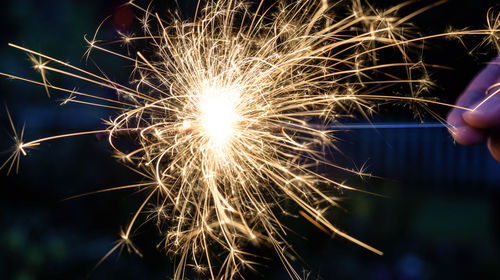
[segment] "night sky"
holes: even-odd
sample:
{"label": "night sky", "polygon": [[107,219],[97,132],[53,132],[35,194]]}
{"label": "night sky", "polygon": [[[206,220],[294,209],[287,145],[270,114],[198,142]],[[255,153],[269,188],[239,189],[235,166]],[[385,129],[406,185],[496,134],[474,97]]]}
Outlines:
{"label": "night sky", "polygon": [[[369,171],[382,178],[364,182],[367,189],[390,196],[382,198],[357,193],[346,193],[343,205],[348,211],[333,211],[331,217],[339,228],[385,252],[385,256],[378,256],[343,239],[328,236],[302,218],[286,218],[287,225],[294,230],[289,238],[305,261],[295,266],[310,271],[310,279],[405,279],[500,279],[500,165],[490,158],[485,146],[463,147],[456,145],[443,127],[430,129],[368,130],[340,133],[340,146],[346,155],[338,155],[332,160],[350,167],[366,165]],[[173,260],[155,247],[162,238],[154,225],[144,225],[132,238],[143,254],[143,259],[124,250],[120,255],[115,253],[98,267],[93,269],[98,262],[115,243],[121,228],[141,202],[144,194],[126,191],[98,194],[84,198],[62,201],[68,197],[104,188],[129,184],[140,181],[140,177],[112,159],[110,146],[93,135],[89,135],[45,143],[22,158],[20,172],[9,176],[2,169],[0,179],[0,279],[26,280],[41,279],[170,279]],[[109,16],[98,37],[110,41],[119,38],[117,31],[140,34],[140,26],[135,18],[141,14],[119,1],[20,0],[3,3],[0,19],[0,71],[39,80],[38,75],[23,52],[6,46],[9,42],[30,48],[95,72],[99,71],[94,62],[114,81],[127,84],[133,65],[106,54],[95,52],[87,63],[83,57],[86,47],[83,34],[92,37],[100,22]],[[111,110],[76,104],[59,105],[64,97],[54,92],[49,100],[43,88],[0,77],[1,101],[7,105],[18,128],[26,124],[25,139],[33,139],[67,132],[102,129],[103,120],[114,114]],[[424,61],[449,67],[454,70],[433,70],[431,78],[439,84],[431,94],[446,102],[453,102],[468,82],[495,54],[492,49],[482,48],[472,57],[458,41],[450,40],[428,41],[423,55]],[[498,1],[452,1],[415,17],[414,21],[423,34],[443,32],[447,26],[479,28],[484,27],[487,9],[494,6],[500,13]],[[111,98],[116,96],[115,92],[83,83],[74,79],[55,75],[49,78],[53,84],[70,89],[75,88]],[[13,144],[7,115],[2,105],[0,112],[0,161],[8,158]],[[278,260],[263,262],[258,274],[248,273],[248,279],[289,279]],[[382,122],[409,122],[415,120],[403,108],[384,108],[374,118]],[[193,15],[195,4],[194,0],[179,0],[179,6],[186,19]],[[157,0],[153,4],[161,15],[176,6],[170,2]],[[369,1],[377,7],[387,7],[398,1]],[[272,251],[265,248],[256,248],[261,255],[272,256]],[[416,10],[433,1],[422,1],[410,7]],[[469,48],[482,39],[474,37],[466,40]],[[443,117],[447,109],[433,108]],[[124,52],[131,51],[116,45],[114,49]],[[138,1],[146,6],[148,1]]]}

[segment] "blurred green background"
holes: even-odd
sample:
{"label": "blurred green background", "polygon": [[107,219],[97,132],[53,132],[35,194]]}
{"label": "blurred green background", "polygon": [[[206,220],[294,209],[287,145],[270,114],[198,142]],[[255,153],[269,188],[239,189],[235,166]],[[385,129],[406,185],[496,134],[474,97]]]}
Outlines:
{"label": "blurred green background", "polygon": [[[306,262],[296,265],[304,268],[310,279],[500,279],[500,233],[498,224],[500,211],[500,165],[490,158],[484,146],[462,147],[455,145],[445,129],[406,129],[402,130],[371,130],[342,133],[340,146],[349,157],[339,156],[333,160],[348,166],[367,164],[369,170],[385,179],[374,179],[365,184],[370,190],[386,194],[392,198],[380,198],[347,192],[343,204],[349,212],[333,211],[331,217],[339,228],[385,252],[385,256],[377,256],[341,238],[331,238],[301,218],[287,220],[296,233],[289,236]],[[139,229],[134,240],[145,256],[140,258],[125,251],[119,256],[115,254],[94,270],[96,264],[114,244],[120,230],[140,203],[140,196],[126,191],[61,202],[64,198],[94,190],[136,182],[140,179],[112,159],[109,146],[91,135],[46,143],[23,159],[19,175],[0,175],[0,279],[28,280],[35,279],[170,279],[172,260],[154,247],[161,236],[152,224]],[[122,1],[46,1],[22,0],[3,2],[0,23],[3,31],[0,40],[0,72],[39,79],[23,52],[7,47],[9,41],[96,71],[96,67],[82,58],[85,50],[84,34],[91,36],[104,18],[111,16],[104,24],[99,37],[109,41],[119,38],[117,30],[141,33],[137,22],[131,23],[138,11],[121,6]],[[43,89],[26,83],[1,78],[1,100],[7,104],[17,126],[26,123],[26,138],[30,139],[67,132],[102,128],[102,123],[112,112],[105,109],[75,104],[59,106],[62,97],[55,95],[49,100]],[[486,49],[472,57],[456,40],[430,42],[423,59],[436,64],[446,65],[455,69],[435,71],[432,78],[440,83],[433,93],[448,102],[453,102],[467,83],[495,53]],[[497,1],[451,1],[417,17],[415,21],[424,34],[444,31],[446,26],[481,28],[485,23],[486,12],[490,6],[500,10]],[[128,81],[131,64],[101,53],[95,52],[92,57],[111,79],[123,83]],[[105,89],[92,87],[72,79],[53,76],[50,81],[65,88],[76,88],[112,98],[116,93]],[[277,260],[261,266],[259,274],[250,274],[248,279],[289,279]],[[2,158],[8,158],[11,145],[11,132],[6,115],[3,111],[0,116]],[[400,112],[385,110],[375,117],[379,121],[409,121],[411,117]],[[180,0],[180,10],[188,17],[194,12],[194,0]],[[176,6],[171,2],[155,0],[154,5],[160,13]],[[387,7],[399,1],[370,1],[374,6]],[[421,1],[411,9],[423,7],[432,1]],[[273,253],[265,248],[259,248],[265,256]],[[482,38],[471,38],[472,45]],[[437,108],[440,114],[445,115],[447,111]]]}

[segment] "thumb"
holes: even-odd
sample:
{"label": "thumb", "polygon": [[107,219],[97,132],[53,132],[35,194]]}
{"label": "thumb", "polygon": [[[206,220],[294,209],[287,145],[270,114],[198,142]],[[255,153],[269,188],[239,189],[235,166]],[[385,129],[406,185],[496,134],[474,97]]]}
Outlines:
{"label": "thumb", "polygon": [[489,129],[493,128],[500,127],[500,97],[498,93],[493,96],[487,97],[488,99],[484,101],[485,102],[481,104],[474,111],[470,111],[463,114],[463,120],[469,125],[475,128],[482,129]]}

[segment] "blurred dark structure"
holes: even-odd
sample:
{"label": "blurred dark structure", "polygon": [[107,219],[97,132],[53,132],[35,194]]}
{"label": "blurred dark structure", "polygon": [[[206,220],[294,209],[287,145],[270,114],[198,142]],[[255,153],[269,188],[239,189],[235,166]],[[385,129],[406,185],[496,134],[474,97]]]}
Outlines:
{"label": "blurred dark structure", "polygon": [[[339,144],[349,157],[338,156],[338,161],[351,166],[366,164],[371,172],[386,179],[369,181],[366,185],[371,190],[391,195],[389,200],[347,192],[344,205],[350,212],[338,211],[332,218],[341,229],[384,251],[385,255],[380,257],[339,238],[332,239],[300,218],[289,223],[301,236],[290,235],[308,265],[304,267],[311,272],[309,279],[405,279],[500,279],[500,165],[490,158],[484,146],[464,147],[455,145],[445,129],[398,129],[340,132],[342,140]],[[124,252],[117,259],[116,254],[94,271],[94,266],[114,244],[121,226],[128,220],[139,199],[129,192],[101,194],[87,198],[60,202],[69,196],[107,187],[117,186],[137,181],[137,177],[112,159],[107,143],[97,141],[93,135],[46,143],[22,160],[20,175],[0,175],[0,279],[26,280],[41,279],[167,279],[171,272],[170,259],[154,248],[159,236],[153,225],[140,229],[134,239],[144,254],[144,259]],[[0,22],[3,31],[0,40],[0,71],[27,77],[38,78],[24,54],[7,46],[7,41],[19,44],[83,67],[94,69],[91,60],[87,66],[82,56],[85,49],[82,34],[92,36],[99,23],[109,14],[113,17],[103,25],[100,37],[109,40],[118,38],[116,29],[126,32],[140,32],[132,10],[123,7],[121,1],[102,1],[22,0],[3,3]],[[1,78],[1,100],[7,104],[18,127],[26,122],[26,138],[31,139],[60,133],[101,128],[101,119],[113,113],[103,109],[75,104],[59,106],[57,93],[49,100],[43,89],[26,83]],[[430,42],[423,58],[435,64],[447,65],[455,69],[434,71],[432,77],[441,86],[432,93],[451,103],[473,76],[494,53],[485,51],[483,55],[473,57],[456,41]],[[447,26],[480,28],[485,25],[486,12],[490,6],[500,10],[497,1],[464,1],[451,1],[431,10],[413,20],[423,33],[440,32]],[[112,79],[126,84],[130,65],[108,55],[94,53],[93,58]],[[54,75],[52,82],[66,87],[92,91],[112,98],[115,93]],[[289,279],[278,261],[262,267],[261,274],[249,277],[269,279]],[[0,113],[2,159],[7,157],[12,144],[6,113]],[[408,121],[410,117],[387,110],[376,117],[382,121]],[[194,0],[180,0],[181,9],[188,17],[195,8]],[[158,0],[154,4],[160,12],[173,4]],[[369,1],[374,5],[386,7],[399,1]],[[432,1],[423,1],[415,6],[422,7]],[[442,116],[447,113],[443,108],[437,108]]]}

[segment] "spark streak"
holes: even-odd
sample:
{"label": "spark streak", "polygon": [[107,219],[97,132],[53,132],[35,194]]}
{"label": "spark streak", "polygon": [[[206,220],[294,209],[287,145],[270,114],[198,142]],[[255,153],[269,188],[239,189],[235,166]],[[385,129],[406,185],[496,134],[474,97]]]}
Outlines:
{"label": "spark streak", "polygon": [[[286,212],[282,200],[290,201],[300,208],[299,214],[325,232],[343,237],[377,254],[383,253],[339,230],[324,212],[338,204],[343,190],[369,192],[346,184],[344,178],[332,178],[318,171],[318,166],[329,166],[362,178],[370,174],[337,165],[329,160],[330,151],[336,149],[334,130],[367,128],[365,125],[341,125],[338,120],[358,113],[368,119],[380,104],[390,102],[412,106],[415,112],[428,111],[430,105],[453,106],[425,96],[433,84],[428,77],[427,68],[440,68],[413,57],[413,50],[421,50],[423,40],[480,34],[497,43],[500,24],[497,17],[490,16],[487,29],[419,36],[408,20],[443,1],[399,17],[397,11],[415,1],[406,1],[384,11],[377,10],[359,0],[331,2],[323,0],[278,1],[266,8],[261,0],[256,9],[240,0],[222,0],[199,3],[193,22],[188,22],[175,15],[165,21],[148,8],[144,9],[131,1],[127,3],[143,13],[141,21],[144,34],[136,37],[120,35],[127,46],[142,39],[151,47],[130,56],[108,50],[95,36],[88,43],[87,57],[94,51],[102,51],[134,63],[133,79],[129,87],[44,54],[13,44],[9,45],[30,55],[36,69],[42,76],[41,82],[6,74],[1,75],[42,86],[47,90],[69,95],[62,104],[73,102],[115,109],[118,114],[105,123],[106,129],[53,136],[26,142],[11,122],[16,144],[15,151],[2,167],[17,168],[21,154],[27,155],[30,149],[46,141],[88,134],[105,133],[117,159],[144,177],[144,182],[107,189],[111,191],[141,187],[149,191],[122,233],[120,241],[103,259],[122,246],[140,254],[130,239],[140,220],[157,220],[162,233],[162,245],[169,255],[177,257],[174,279],[182,279],[200,273],[211,279],[234,279],[240,277],[245,269],[255,269],[258,257],[244,250],[251,243],[273,247],[292,279],[301,279],[291,261],[295,254],[286,237],[288,231],[279,218]],[[111,99],[94,94],[61,88],[49,83],[47,73],[63,75],[97,86],[115,90],[119,98]],[[126,136],[139,145],[136,150],[121,150],[116,143],[116,138]],[[394,88],[405,88],[404,95],[391,94]],[[394,128],[398,125],[374,125],[369,127]],[[393,52],[388,58],[380,59],[386,51]],[[428,128],[447,124],[428,124]],[[147,208],[151,203],[156,205],[153,210]]]}

